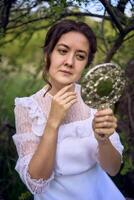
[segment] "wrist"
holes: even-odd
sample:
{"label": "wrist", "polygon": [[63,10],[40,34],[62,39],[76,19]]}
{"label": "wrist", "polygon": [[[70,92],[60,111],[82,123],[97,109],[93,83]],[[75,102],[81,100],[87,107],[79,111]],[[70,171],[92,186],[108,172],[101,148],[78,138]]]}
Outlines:
{"label": "wrist", "polygon": [[110,142],[109,138],[106,138],[102,140],[98,139],[97,140],[98,144],[100,147],[105,145],[109,145],[110,143]]}
{"label": "wrist", "polygon": [[60,124],[55,120],[51,119],[48,119],[47,122],[46,126],[47,125],[49,128],[56,129],[54,130],[58,129]]}

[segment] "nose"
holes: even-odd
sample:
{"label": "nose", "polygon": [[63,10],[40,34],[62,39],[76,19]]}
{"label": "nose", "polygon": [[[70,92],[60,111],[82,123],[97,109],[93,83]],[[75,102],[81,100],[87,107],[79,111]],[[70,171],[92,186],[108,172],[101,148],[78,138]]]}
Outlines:
{"label": "nose", "polygon": [[73,67],[74,63],[74,55],[70,53],[70,54],[67,55],[65,60],[64,65],[69,67]]}

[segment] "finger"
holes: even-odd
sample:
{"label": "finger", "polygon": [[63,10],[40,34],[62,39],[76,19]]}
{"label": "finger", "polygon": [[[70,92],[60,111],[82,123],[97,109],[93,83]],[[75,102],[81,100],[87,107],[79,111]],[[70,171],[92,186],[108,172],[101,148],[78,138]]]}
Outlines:
{"label": "finger", "polygon": [[100,116],[109,115],[113,115],[113,113],[112,109],[108,108],[109,109],[98,110],[95,115],[96,116]]}
{"label": "finger", "polygon": [[117,126],[117,124],[112,122],[113,123],[105,121],[100,123],[95,123],[95,128],[116,128]]}
{"label": "finger", "polygon": [[67,92],[65,93],[58,98],[61,100],[63,100],[70,96],[74,96],[75,98],[77,96],[76,92]]}
{"label": "finger", "polygon": [[71,96],[70,96],[63,100],[62,101],[63,104],[67,104],[68,103],[74,99],[75,101],[77,98],[78,97],[73,95]]}
{"label": "finger", "polygon": [[59,91],[57,93],[55,96],[57,96],[57,97],[62,95],[68,90],[72,87],[73,87],[74,84],[72,83],[64,87]]}
{"label": "finger", "polygon": [[115,130],[114,128],[96,128],[95,131],[95,133],[100,134],[104,134],[109,135],[109,136],[113,134]]}
{"label": "finger", "polygon": [[73,104],[77,102],[77,99],[74,99],[72,100],[67,103],[66,102],[66,107],[67,109],[71,107]]}
{"label": "finger", "polygon": [[101,117],[103,116],[98,116],[94,118],[94,122],[96,123],[105,122],[103,121],[110,122],[117,123],[117,121],[116,117],[107,115],[105,116]]}

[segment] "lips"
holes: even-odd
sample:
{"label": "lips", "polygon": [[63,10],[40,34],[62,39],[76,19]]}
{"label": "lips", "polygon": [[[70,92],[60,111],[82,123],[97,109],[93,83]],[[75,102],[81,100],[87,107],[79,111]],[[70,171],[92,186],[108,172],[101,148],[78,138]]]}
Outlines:
{"label": "lips", "polygon": [[73,74],[71,72],[64,70],[59,70],[62,72],[68,74]]}

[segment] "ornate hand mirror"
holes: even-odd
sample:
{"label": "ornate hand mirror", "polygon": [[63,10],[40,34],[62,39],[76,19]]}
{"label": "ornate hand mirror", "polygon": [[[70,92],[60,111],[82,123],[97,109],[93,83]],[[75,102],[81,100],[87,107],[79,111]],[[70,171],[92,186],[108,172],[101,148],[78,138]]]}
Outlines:
{"label": "ornate hand mirror", "polygon": [[122,93],[123,89],[125,85],[125,79],[123,70],[117,65],[113,63],[103,63],[105,64],[100,64],[96,66],[89,70],[83,78],[81,84],[82,82],[82,96],[85,101],[85,103],[91,107],[99,109],[104,108],[110,107],[116,103],[119,99]]}

